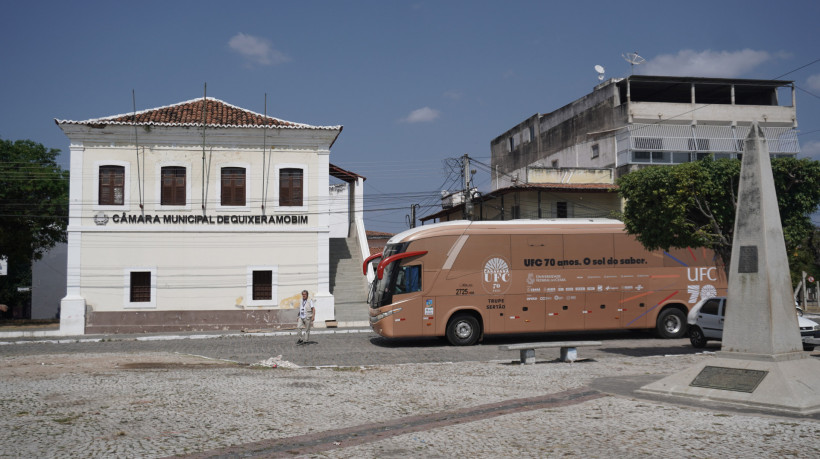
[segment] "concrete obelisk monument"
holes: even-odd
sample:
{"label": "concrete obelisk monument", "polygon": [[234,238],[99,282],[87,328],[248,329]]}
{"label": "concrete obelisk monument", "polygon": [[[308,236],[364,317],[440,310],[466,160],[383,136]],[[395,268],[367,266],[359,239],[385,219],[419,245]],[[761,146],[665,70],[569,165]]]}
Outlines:
{"label": "concrete obelisk monument", "polygon": [[702,363],[643,387],[638,392],[693,397],[773,410],[807,414],[820,411],[820,362],[803,351],[791,289],[788,262],[775,190],[768,147],[760,127],[755,123],[744,143],[729,279],[726,313],[722,347],[716,358],[705,358]]}

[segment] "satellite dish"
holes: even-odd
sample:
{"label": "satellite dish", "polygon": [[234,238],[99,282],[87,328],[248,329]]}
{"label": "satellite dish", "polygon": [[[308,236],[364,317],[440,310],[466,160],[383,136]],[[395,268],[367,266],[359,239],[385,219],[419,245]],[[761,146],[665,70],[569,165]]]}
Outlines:
{"label": "satellite dish", "polygon": [[630,63],[631,67],[631,73],[634,74],[634,66],[637,65],[643,64],[646,60],[635,52],[636,53],[625,53],[621,55],[626,61]]}
{"label": "satellite dish", "polygon": [[603,66],[599,65],[595,65],[594,68],[595,70],[598,74],[598,80],[603,82],[605,70]]}

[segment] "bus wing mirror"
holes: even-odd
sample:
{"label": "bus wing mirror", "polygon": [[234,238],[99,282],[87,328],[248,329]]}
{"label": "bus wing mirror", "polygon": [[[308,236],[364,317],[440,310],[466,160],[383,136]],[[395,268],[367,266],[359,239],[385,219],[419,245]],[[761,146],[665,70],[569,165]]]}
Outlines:
{"label": "bus wing mirror", "polygon": [[429,251],[416,251],[412,252],[407,252],[399,254],[392,255],[381,261],[378,266],[377,272],[377,276],[380,281],[383,276],[383,272],[386,266],[393,262],[401,259],[406,258],[427,254]]}
{"label": "bus wing mirror", "polygon": [[380,253],[375,254],[368,257],[364,260],[362,268],[363,268],[363,275],[367,275],[367,267],[369,263],[375,259],[380,258],[382,257],[383,253],[384,252],[380,252]]}

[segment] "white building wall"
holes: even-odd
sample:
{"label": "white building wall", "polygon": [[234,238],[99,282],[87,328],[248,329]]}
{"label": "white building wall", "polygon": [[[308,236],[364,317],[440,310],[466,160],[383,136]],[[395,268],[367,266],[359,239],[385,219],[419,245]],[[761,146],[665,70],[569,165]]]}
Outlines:
{"label": "white building wall", "polygon": [[349,185],[346,183],[331,185],[329,189],[330,211],[330,233],[329,237],[334,238],[344,238],[348,237],[349,227],[350,227],[349,204],[350,195],[349,190]]}
{"label": "white building wall", "polygon": [[[330,211],[328,188],[329,146],[339,132],[332,129],[285,129],[267,133],[265,154],[261,129],[224,128],[207,131],[203,162],[202,129],[183,127],[139,127],[139,148],[133,142],[133,127],[108,125],[101,129],[84,125],[61,124],[72,143],[68,255],[67,296],[62,300],[61,333],[83,333],[88,312],[126,314],[137,311],[176,311],[192,313],[293,309],[303,288],[317,300],[317,321],[334,319],[333,296],[328,292]],[[122,165],[126,172],[125,203],[113,206],[99,206],[99,166]],[[160,173],[162,166],[182,166],[186,168],[186,203],[179,206],[160,205]],[[245,167],[246,202],[244,206],[221,206],[221,167]],[[279,206],[279,168],[294,167],[303,169],[303,206]],[[129,273],[131,269],[152,272],[151,302],[141,304],[129,302]],[[253,269],[273,271],[272,300],[250,299]]]}
{"label": "white building wall", "polygon": [[[138,232],[123,231],[111,232],[85,232],[82,243],[82,293],[88,306],[96,312],[104,312],[141,309],[162,311],[179,310],[232,310],[250,308],[291,308],[293,299],[299,297],[301,290],[306,289],[315,294],[317,280],[318,266],[314,263],[317,253],[314,234],[308,233],[231,232],[187,230],[181,232],[166,227],[166,231]],[[156,276],[156,288],[153,305],[127,302],[128,278],[125,274],[128,270],[140,271],[152,269]],[[275,286],[276,293],[270,301],[253,301],[247,290],[249,270],[253,267],[275,267],[278,279]]]}

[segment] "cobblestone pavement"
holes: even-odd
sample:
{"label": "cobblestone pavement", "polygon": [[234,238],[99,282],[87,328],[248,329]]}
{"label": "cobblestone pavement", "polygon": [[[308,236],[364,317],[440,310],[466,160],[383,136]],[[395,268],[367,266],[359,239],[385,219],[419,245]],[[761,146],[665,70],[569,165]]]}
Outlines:
{"label": "cobblestone pavement", "polygon": [[[618,333],[583,337],[604,341],[600,348],[579,348],[581,360],[572,364],[556,362],[557,350],[538,350],[536,365],[517,365],[517,353],[498,351],[497,345],[528,339],[498,338],[472,348],[454,348],[436,340],[386,341],[368,333],[311,334],[316,344],[296,347],[292,335],[250,336],[233,335],[220,338],[138,341],[126,336],[103,342],[2,342],[0,351],[0,457],[160,457],[182,455],[201,457],[512,457],[681,457],[820,457],[820,422],[813,418],[778,416],[682,405],[606,394],[592,384],[600,378],[638,377],[651,379],[714,357],[709,353],[697,353],[682,340],[660,341],[641,335]],[[302,368],[262,368],[248,365],[279,355]]]}
{"label": "cobblestone pavement", "polygon": [[[68,338],[16,340],[0,339],[0,355],[28,355],[65,353],[175,352],[251,364],[280,354],[301,366],[339,365],[343,366],[518,359],[518,351],[499,351],[497,345],[521,342],[575,340],[579,339],[604,341],[604,346],[597,348],[579,348],[581,358],[597,358],[606,354],[643,355],[689,354],[698,352],[690,346],[688,339],[674,340],[654,339],[650,333],[622,332],[605,332],[594,334],[549,334],[541,335],[488,337],[479,345],[468,347],[452,347],[443,338],[394,340],[382,338],[367,329],[341,329],[337,330],[316,330],[311,332],[312,345],[297,346],[295,332],[282,332],[258,334],[243,334],[239,333],[217,334],[158,335],[152,336],[134,335],[87,336]],[[558,354],[558,350],[539,350],[536,357],[554,359]]]}

